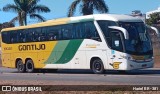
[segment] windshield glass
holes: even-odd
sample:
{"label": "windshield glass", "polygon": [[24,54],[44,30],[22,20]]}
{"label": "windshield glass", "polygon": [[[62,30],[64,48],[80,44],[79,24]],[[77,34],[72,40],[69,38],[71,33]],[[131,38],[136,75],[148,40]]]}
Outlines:
{"label": "windshield glass", "polygon": [[[119,50],[118,51],[124,52],[129,54],[136,55],[149,55],[153,54],[153,48],[152,50],[151,40],[150,40],[148,32],[146,32],[146,28],[144,23],[142,22],[119,22],[109,21],[99,20],[101,21],[97,21],[105,37],[106,41],[108,45],[111,49],[115,50],[118,50],[112,47],[113,43],[111,42],[113,35],[112,37],[111,31],[114,31],[107,28],[110,26],[118,26],[122,27],[126,29],[129,35],[129,39],[127,40],[123,38],[125,37],[121,37],[122,39],[118,41],[123,41],[124,45],[124,50]],[[120,30],[119,32],[121,32]]]}
{"label": "windshield glass", "polygon": [[146,28],[144,23],[142,22],[119,22],[119,26],[123,27],[124,28],[128,31],[129,37],[129,39],[127,40],[125,40],[125,44],[126,52],[130,54],[140,55],[153,54],[152,49],[151,42],[149,36],[150,35],[146,32]]}

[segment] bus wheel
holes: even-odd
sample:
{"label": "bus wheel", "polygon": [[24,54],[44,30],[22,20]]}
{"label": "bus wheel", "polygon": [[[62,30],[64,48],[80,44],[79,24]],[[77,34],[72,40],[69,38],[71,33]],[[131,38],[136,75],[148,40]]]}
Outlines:
{"label": "bus wheel", "polygon": [[97,59],[93,60],[91,67],[92,65],[92,71],[96,74],[100,74],[104,73],[104,68],[103,63],[100,59]]}
{"label": "bus wheel", "polygon": [[34,72],[34,65],[32,60],[27,60],[26,65],[26,70],[29,74],[30,73]]}
{"label": "bus wheel", "polygon": [[25,66],[22,61],[23,60],[18,60],[17,63],[17,65],[16,65],[19,73],[24,73],[25,71]]}

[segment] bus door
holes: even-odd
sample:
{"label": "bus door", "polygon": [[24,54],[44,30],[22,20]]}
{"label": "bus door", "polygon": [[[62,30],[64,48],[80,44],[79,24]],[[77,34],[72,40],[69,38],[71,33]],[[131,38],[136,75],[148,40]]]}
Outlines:
{"label": "bus door", "polygon": [[112,49],[108,51],[110,54],[108,58],[109,64],[109,69],[119,69],[120,64],[123,62],[124,62],[122,57],[121,56],[121,55],[124,50],[123,36],[123,32],[122,34],[121,32],[116,30],[112,30],[110,33],[110,40],[109,44],[111,48]]}

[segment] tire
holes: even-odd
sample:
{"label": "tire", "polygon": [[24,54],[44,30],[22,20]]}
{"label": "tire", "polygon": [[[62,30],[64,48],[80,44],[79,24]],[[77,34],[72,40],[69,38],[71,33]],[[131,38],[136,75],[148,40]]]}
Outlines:
{"label": "tire", "polygon": [[26,70],[25,66],[22,61],[23,60],[18,60],[17,62],[17,66],[16,64],[18,72],[20,73],[24,73]]}
{"label": "tire", "polygon": [[93,73],[97,74],[101,74],[105,72],[103,63],[100,59],[97,59],[93,60],[93,61],[91,66],[93,67],[91,67],[93,72]]}
{"label": "tire", "polygon": [[26,65],[26,71],[29,73],[33,73],[35,69],[34,70],[34,65],[32,60],[27,60]]}

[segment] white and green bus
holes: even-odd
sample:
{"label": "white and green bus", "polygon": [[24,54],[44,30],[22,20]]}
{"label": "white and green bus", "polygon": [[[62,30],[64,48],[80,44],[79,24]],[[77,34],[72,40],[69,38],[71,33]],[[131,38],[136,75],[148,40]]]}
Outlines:
{"label": "white and green bus", "polygon": [[146,29],[146,26],[142,20],[140,19],[125,15],[107,14],[97,14],[93,15],[74,17],[53,20],[41,23],[31,25],[12,28],[2,29],[2,66],[12,68],[17,68],[19,72],[32,72],[36,69],[55,69],[53,70],[62,69],[89,69],[93,70],[93,72],[98,74],[102,73],[106,70],[128,70],[148,68],[152,68],[154,63],[153,58],[153,50],[150,38],[148,33]]}

